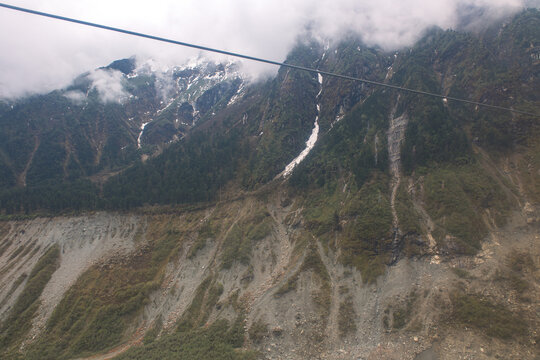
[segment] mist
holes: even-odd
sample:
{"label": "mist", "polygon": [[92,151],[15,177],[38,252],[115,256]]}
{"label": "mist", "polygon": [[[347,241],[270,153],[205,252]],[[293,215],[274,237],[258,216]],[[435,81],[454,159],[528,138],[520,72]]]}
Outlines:
{"label": "mist", "polygon": [[[11,0],[9,4],[168,38],[279,61],[283,61],[299,36],[309,28],[313,36],[326,41],[336,41],[346,34],[357,33],[367,45],[377,46],[390,51],[413,44],[428,27],[437,26],[446,29],[470,25],[476,28],[519,11],[527,6],[539,7],[538,0],[377,0],[239,0],[226,2],[221,0],[156,0],[152,2],[88,0]],[[132,56],[142,59],[151,58],[166,66],[178,65],[193,57],[201,55],[199,51],[129,36],[0,8],[0,45],[3,53],[0,59],[0,98],[11,99],[35,93],[42,93],[67,86],[79,74],[106,65],[115,60]],[[105,99],[121,99],[125,94],[115,85],[118,79],[105,77],[103,73],[95,72],[94,84]],[[245,62],[244,70],[254,77],[277,71],[273,66]],[[474,24],[462,24],[461,17],[472,10],[482,15],[474,18]]]}

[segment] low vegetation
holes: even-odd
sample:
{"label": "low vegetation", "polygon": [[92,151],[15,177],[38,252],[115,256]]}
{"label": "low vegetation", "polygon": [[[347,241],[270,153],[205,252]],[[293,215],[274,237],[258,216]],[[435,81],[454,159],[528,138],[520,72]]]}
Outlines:
{"label": "low vegetation", "polygon": [[206,220],[201,227],[197,235],[197,237],[194,243],[191,247],[188,256],[189,260],[190,259],[194,258],[200,250],[204,249],[206,242],[212,239],[216,236],[216,230],[211,220]]}
{"label": "low vegetation", "polygon": [[338,313],[338,329],[341,337],[345,337],[349,334],[354,333],[357,329],[355,321],[356,317],[356,312],[353,305],[352,298],[347,298],[346,300],[340,303]]}
{"label": "low vegetation", "polygon": [[[388,261],[392,238],[392,217],[390,205],[388,176],[379,172],[375,172],[370,180],[365,182],[359,190],[354,184],[348,184],[340,182],[326,183],[325,187],[314,190],[306,197],[302,204],[306,230],[318,239],[325,248],[329,247],[341,253],[340,259],[343,264],[352,266],[361,271],[364,282],[371,283],[375,281],[377,277],[383,274]],[[303,245],[308,243],[301,237]]]}
{"label": "low vegetation", "polygon": [[274,297],[279,297],[291,291],[296,290],[297,286],[297,283],[299,275],[298,273],[294,273],[296,274],[290,276],[284,284],[274,293]]}
{"label": "low vegetation", "polygon": [[4,295],[4,299],[0,303],[0,307],[1,307],[9,300],[11,296],[26,279],[29,275],[25,273],[22,273],[15,281],[12,285],[8,292]]}
{"label": "low vegetation", "polygon": [[271,233],[273,220],[269,213],[265,210],[260,209],[253,215],[240,221],[232,227],[224,241],[221,257],[222,267],[229,270],[236,261],[246,266],[249,262],[254,244],[266,237]]}
{"label": "low vegetation", "polygon": [[269,333],[268,324],[265,322],[260,318],[256,320],[258,321],[253,322],[253,323],[249,329],[248,333],[251,340],[252,341],[256,343],[260,343]]}
{"label": "low vegetation", "polygon": [[421,215],[416,209],[411,197],[408,193],[406,179],[403,179],[397,191],[395,202],[395,207],[398,219],[398,223],[401,234],[404,236],[403,245],[403,251],[406,256],[420,256],[426,253],[426,243],[418,240],[420,236],[425,239],[425,232],[420,223]]}
{"label": "low vegetation", "polygon": [[326,321],[329,315],[331,302],[331,280],[327,269],[322,260],[315,240],[310,240],[307,245],[303,261],[298,270],[288,278],[286,282],[274,293],[274,297],[278,298],[296,289],[299,278],[302,273],[311,272],[318,283],[318,287],[314,287],[311,292],[312,298],[317,310],[323,321]]}
{"label": "low vegetation", "polygon": [[199,328],[163,334],[153,342],[139,346],[133,347],[121,355],[115,358],[119,360],[142,360],[183,359],[218,360],[255,360],[257,356],[256,352],[239,350],[238,342],[232,331],[229,322],[225,320],[219,320],[206,328]]}
{"label": "low vegetation", "polygon": [[143,341],[143,345],[134,347],[115,359],[170,359],[174,358],[189,359],[201,359],[250,360],[256,358],[256,353],[251,351],[242,351],[238,349],[244,345],[244,317],[242,309],[238,306],[236,298],[231,300],[233,307],[237,308],[239,314],[232,323],[223,319],[217,320],[211,324],[207,323],[209,316],[216,307],[219,299],[223,292],[223,286],[211,276],[209,276],[197,287],[193,300],[180,319],[175,330],[171,332],[162,332],[160,336],[155,338],[161,327],[159,323],[155,324]]}
{"label": "low vegetation", "polygon": [[343,212],[343,216],[347,223],[343,230],[340,245],[342,253],[342,260],[344,264],[354,266],[361,272],[363,281],[367,283],[373,283],[377,277],[383,274],[388,261],[392,238],[392,217],[388,192],[388,184],[386,176],[380,176],[367,183],[347,202]]}
{"label": "low vegetation", "polygon": [[143,341],[144,344],[149,344],[156,340],[163,327],[163,323],[161,315],[159,315],[157,319],[154,321],[149,330],[147,330],[144,336]]}
{"label": "low vegetation", "polygon": [[496,273],[495,280],[505,282],[515,295],[518,300],[524,302],[530,302],[531,288],[531,275],[535,273],[536,268],[530,253],[514,250],[508,254],[506,258],[506,266],[501,267]]}
{"label": "low vegetation", "polygon": [[520,315],[509,310],[505,305],[492,303],[489,299],[476,295],[457,293],[452,296],[453,309],[452,316],[453,320],[457,323],[475,328],[481,331],[488,336],[504,339],[518,338],[524,336],[527,332],[527,324]]}
{"label": "low vegetation", "polygon": [[457,267],[452,267],[451,269],[453,273],[461,279],[472,279],[473,277],[467,270]]}
{"label": "low vegetation", "polygon": [[190,305],[181,318],[178,325],[178,331],[182,332],[197,328],[204,325],[218,301],[223,292],[223,288],[222,284],[218,283],[209,275],[198,287],[195,293],[195,295]]}
{"label": "low vegetation", "polygon": [[[455,254],[474,254],[480,249],[481,241],[486,235],[488,230],[482,216],[489,209],[489,214],[498,225],[503,225],[511,206],[510,202],[495,180],[491,177],[474,162],[459,166],[455,165],[435,168],[425,177],[425,200],[427,209],[437,226],[434,234],[439,245]],[[448,243],[446,235],[452,236],[452,243]]]}
{"label": "low vegetation", "polygon": [[26,350],[24,356],[28,359],[64,359],[87,355],[106,350],[124,340],[126,330],[133,319],[147,303],[149,294],[159,288],[165,264],[177,255],[183,240],[183,235],[172,227],[166,225],[159,231],[151,226],[150,232],[156,231],[156,238],[148,244],[143,246],[131,256],[111,258],[104,263],[94,265],[79,277],[76,283],[69,289],[48,320],[43,336]]}
{"label": "low vegetation", "polygon": [[411,321],[413,317],[415,309],[415,304],[418,299],[418,295],[416,291],[412,290],[407,296],[404,301],[398,302],[396,304],[390,305],[385,309],[385,314],[383,317],[383,326],[388,330],[392,329],[399,330],[405,328]]}
{"label": "low vegetation", "polygon": [[[18,347],[31,327],[31,322],[40,304],[39,297],[46,285],[57,268],[60,255],[60,251],[58,245],[52,245],[39,260],[28,276],[28,279],[21,293],[17,299],[11,311],[0,327],[0,349],[4,349],[4,354],[8,357],[14,356],[17,353]],[[15,282],[20,284],[26,276],[22,276]]]}

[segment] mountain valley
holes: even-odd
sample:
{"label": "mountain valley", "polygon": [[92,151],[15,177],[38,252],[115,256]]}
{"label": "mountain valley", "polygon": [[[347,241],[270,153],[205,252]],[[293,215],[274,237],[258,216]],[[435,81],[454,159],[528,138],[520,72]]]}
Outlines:
{"label": "mountain valley", "polygon": [[[536,117],[418,95],[281,67],[276,75],[255,81],[242,74],[241,63],[217,63],[201,58],[171,69],[152,62],[130,57],[81,75],[68,88],[0,103],[0,357],[10,359],[412,359],[537,359],[540,355],[540,156],[540,122]],[[288,63],[454,97],[536,113],[540,112],[540,11],[531,9],[475,33],[432,28],[412,47],[393,52],[367,46],[353,35],[335,44],[302,38],[287,57]]]}

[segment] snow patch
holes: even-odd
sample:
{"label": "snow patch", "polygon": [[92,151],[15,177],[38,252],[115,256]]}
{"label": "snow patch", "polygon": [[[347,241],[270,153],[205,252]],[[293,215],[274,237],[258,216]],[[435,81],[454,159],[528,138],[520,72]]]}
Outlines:
{"label": "snow patch", "polygon": [[290,163],[286,167],[282,174],[282,176],[286,177],[290,175],[296,166],[304,160],[307,156],[314,146],[318,138],[319,129],[318,118],[320,117],[316,116],[314,127],[310,136],[306,143],[306,148]]}
{"label": "snow patch", "polygon": [[151,123],[150,122],[146,122],[142,124],[140,130],[141,128],[141,130],[138,137],[137,142],[139,150],[141,147],[141,139],[145,128],[147,124]]}
{"label": "snow patch", "polygon": [[320,85],[320,89],[317,95],[316,96],[317,100],[319,98],[322,93],[322,86],[323,78],[321,74],[319,72],[318,75],[318,81]]}
{"label": "snow patch", "polygon": [[385,81],[386,81],[392,77],[393,75],[393,66],[389,66],[387,70],[388,70],[386,75],[385,77]]}
{"label": "snow patch", "polygon": [[243,92],[244,88],[244,82],[242,82],[239,87],[235,95],[232,96],[227,105],[228,106],[232,105],[233,104],[239,100],[244,94]]}
{"label": "snow patch", "polygon": [[[159,115],[164,111],[170,107],[172,105],[173,105],[176,99],[175,98],[171,98],[166,105],[162,108],[158,110],[157,110],[156,114]],[[163,101],[161,101],[160,104],[163,104]]]}
{"label": "snow patch", "polygon": [[[318,122],[320,113],[320,104],[317,102],[316,106],[317,110],[317,115],[314,122],[314,126],[312,132],[310,136],[306,142],[306,146],[304,150],[294,159],[287,165],[282,173],[277,176],[280,177],[288,177],[292,172],[296,166],[304,160],[313,148],[318,139],[319,130],[319,126]],[[322,86],[323,78],[321,74],[318,74],[318,79],[320,86],[320,90],[316,97],[318,100],[322,92]]]}

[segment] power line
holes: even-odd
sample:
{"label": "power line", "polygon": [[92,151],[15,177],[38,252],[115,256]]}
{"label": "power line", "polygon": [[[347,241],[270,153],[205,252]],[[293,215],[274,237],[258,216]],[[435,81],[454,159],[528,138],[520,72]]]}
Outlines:
{"label": "power line", "polygon": [[43,12],[2,3],[0,3],[0,7],[31,14],[78,24],[144,38],[176,45],[193,48],[205,51],[212,52],[253,61],[305,71],[338,78],[384,87],[415,94],[434,97],[442,99],[471,104],[497,110],[503,110],[521,114],[540,118],[540,114],[532,113],[500,106],[487,104],[474,101],[427,92],[384,83],[325,71],[266,59],[237,53],[184,42],[151,35],[124,29],[95,23]]}

